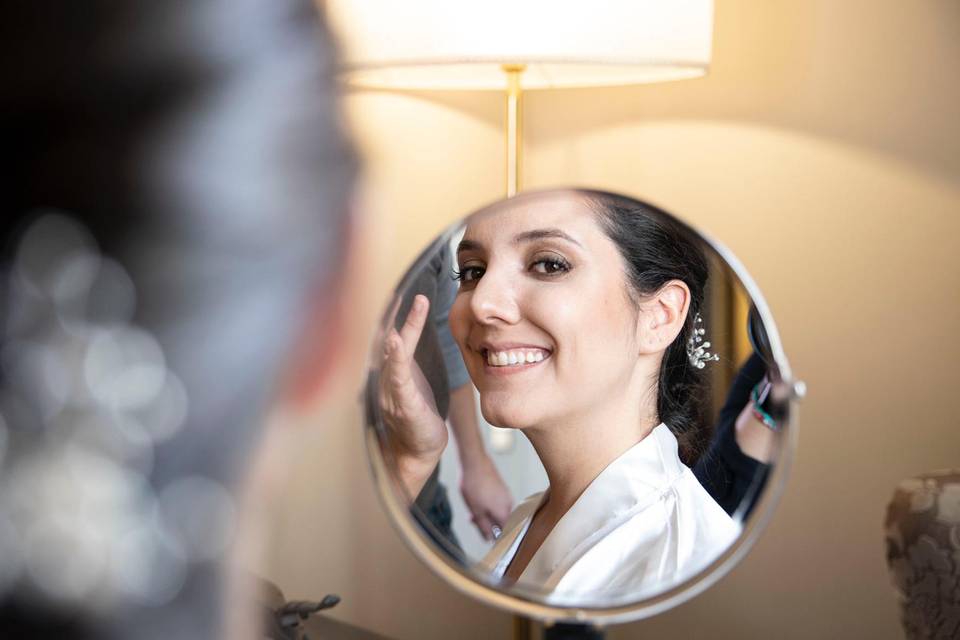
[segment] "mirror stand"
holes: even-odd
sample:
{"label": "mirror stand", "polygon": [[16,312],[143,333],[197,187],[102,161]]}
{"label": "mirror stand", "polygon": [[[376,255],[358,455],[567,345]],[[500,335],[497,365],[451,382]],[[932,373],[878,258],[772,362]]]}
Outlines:
{"label": "mirror stand", "polygon": [[593,625],[580,623],[556,623],[544,629],[543,640],[602,640],[605,636],[604,630]]}

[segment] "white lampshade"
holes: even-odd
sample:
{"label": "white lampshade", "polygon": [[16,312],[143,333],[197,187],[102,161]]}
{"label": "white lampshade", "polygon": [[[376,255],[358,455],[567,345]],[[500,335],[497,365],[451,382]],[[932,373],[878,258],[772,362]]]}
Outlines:
{"label": "white lampshade", "polygon": [[369,87],[424,89],[504,89],[503,64],[524,64],[523,89],[632,84],[695,77],[705,74],[711,58],[713,0],[329,0],[323,3],[343,50],[343,74],[350,84]]}

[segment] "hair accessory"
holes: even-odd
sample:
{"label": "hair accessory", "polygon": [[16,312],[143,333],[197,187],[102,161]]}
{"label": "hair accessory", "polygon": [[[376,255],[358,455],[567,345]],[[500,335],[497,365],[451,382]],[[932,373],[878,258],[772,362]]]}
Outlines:
{"label": "hair accessory", "polygon": [[704,342],[704,337],[706,330],[703,326],[703,320],[699,312],[694,315],[694,324],[692,334],[688,340],[686,349],[689,360],[692,366],[698,369],[703,369],[708,361],[719,361],[719,356],[711,353],[708,350],[711,345],[709,341]]}

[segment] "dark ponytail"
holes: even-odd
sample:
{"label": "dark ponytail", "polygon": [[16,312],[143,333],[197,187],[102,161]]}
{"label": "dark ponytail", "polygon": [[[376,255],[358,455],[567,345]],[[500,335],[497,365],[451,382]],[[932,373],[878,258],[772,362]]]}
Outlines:
{"label": "dark ponytail", "polygon": [[618,247],[625,262],[628,283],[634,293],[642,296],[651,295],[671,280],[681,280],[688,286],[691,296],[688,313],[683,328],[664,354],[658,379],[657,411],[660,420],[665,423],[678,438],[681,458],[687,464],[693,463],[709,437],[704,417],[707,391],[704,372],[690,364],[686,349],[687,342],[693,331],[695,317],[702,310],[708,269],[704,253],[691,234],[664,212],[634,200],[598,192],[587,192],[588,200],[598,215],[601,228]]}

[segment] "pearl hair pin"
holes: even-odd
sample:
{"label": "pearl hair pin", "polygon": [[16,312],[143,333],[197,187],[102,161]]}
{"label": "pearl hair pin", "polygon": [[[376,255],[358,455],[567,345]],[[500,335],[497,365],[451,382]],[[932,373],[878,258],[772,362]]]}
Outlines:
{"label": "pearl hair pin", "polygon": [[708,361],[719,361],[719,356],[708,351],[711,346],[709,341],[704,342],[704,337],[706,330],[703,326],[703,320],[699,312],[694,316],[694,325],[692,334],[687,343],[686,351],[690,362],[692,366],[698,369],[703,369]]}

